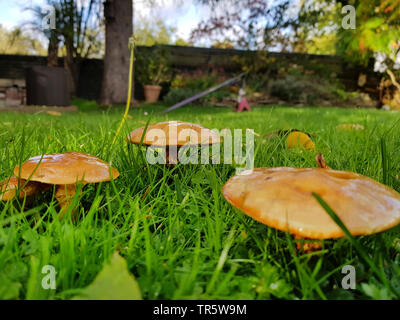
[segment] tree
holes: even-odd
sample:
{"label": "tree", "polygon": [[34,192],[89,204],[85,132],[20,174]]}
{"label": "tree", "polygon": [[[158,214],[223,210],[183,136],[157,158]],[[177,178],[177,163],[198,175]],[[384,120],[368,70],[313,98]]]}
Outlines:
{"label": "tree", "polygon": [[120,104],[126,100],[126,95],[128,91],[129,63],[129,39],[132,35],[133,31],[133,8],[131,0],[106,0],[104,3],[104,9],[106,40],[105,56],[104,61],[104,70],[100,102],[105,105]]}
{"label": "tree", "polygon": [[[34,18],[28,23],[23,24],[23,26],[27,26],[36,32],[42,33],[48,40],[47,58],[47,62],[48,66],[54,67],[58,67],[58,55],[59,47],[61,39],[60,38],[61,34],[59,33],[58,29],[44,29],[42,24],[45,17],[44,13],[41,6],[37,5],[36,6],[25,8],[33,13]],[[58,7],[55,1],[48,0],[46,4],[54,8],[56,17],[60,17],[60,13],[57,11]]]}
{"label": "tree", "polygon": [[10,31],[4,28],[0,24],[0,54],[10,54],[33,55],[45,55],[46,51],[40,42],[29,35],[22,32],[21,28],[17,27]]}
{"label": "tree", "polygon": [[199,4],[209,5],[213,8],[211,16],[208,20],[202,20],[196,29],[192,31],[191,38],[194,39],[208,38],[213,43],[220,41],[229,41],[239,48],[252,49],[262,49],[280,46],[282,50],[286,50],[287,44],[287,37],[288,31],[294,22],[294,18],[287,14],[291,2],[288,0],[280,0],[272,2],[264,0],[198,0]]}
{"label": "tree", "polygon": [[101,19],[100,0],[47,0],[47,5],[55,8],[55,29],[43,29],[42,23],[43,19],[47,13],[42,11],[42,6],[37,6],[26,8],[34,13],[34,19],[24,25],[36,31],[43,33],[49,39],[48,50],[48,66],[58,66],[58,52],[61,43],[62,45],[62,51],[65,57],[64,62],[64,66],[68,73],[71,94],[75,95],[77,86],[79,81],[79,70],[82,59],[98,53],[102,51],[101,27],[100,23]]}
{"label": "tree", "polygon": [[176,28],[166,25],[164,21],[160,17],[156,17],[146,18],[142,16],[137,15],[135,22],[135,40],[136,45],[151,46],[158,44],[172,44],[172,39],[173,35],[176,31]]}
{"label": "tree", "polygon": [[297,22],[294,27],[294,32],[292,42],[293,51],[312,54],[335,54],[338,37],[337,35],[341,20],[340,10],[341,6],[336,1],[318,0],[302,0],[300,6]]}
{"label": "tree", "polygon": [[[340,28],[338,34],[339,39],[338,43],[337,52],[344,55],[353,60],[366,64],[373,58],[378,58],[378,55],[385,55],[384,63],[389,70],[394,67],[396,59],[400,59],[400,2],[397,0],[380,0],[358,1],[347,1],[356,7],[356,17],[357,25],[356,29],[346,29]],[[384,67],[381,71],[385,71]]]}
{"label": "tree", "polygon": [[214,43],[211,47],[213,48],[226,49],[234,49],[234,45],[230,42],[226,40],[224,41],[218,41]]}
{"label": "tree", "polygon": [[[331,39],[335,46],[335,53],[341,55],[345,58],[354,62],[367,65],[371,59],[383,54],[388,68],[393,67],[400,50],[400,2],[397,0],[371,0],[367,1],[355,0],[338,0],[334,1],[324,0],[303,0],[299,16],[300,33],[297,35],[305,42],[311,42],[314,38],[323,42],[323,39]],[[342,25],[347,13],[342,13],[342,9],[347,5],[352,6],[355,10],[355,20],[356,24],[355,29],[349,28]]]}
{"label": "tree", "polygon": [[[80,65],[82,58],[87,58],[93,49],[99,45],[92,46],[98,41],[97,37],[102,30],[99,26],[100,16],[100,0],[88,0],[78,3],[78,0],[59,0],[60,22],[58,27],[63,38],[66,54],[65,56],[64,65],[69,74],[71,89],[71,94],[74,95],[78,86]],[[92,32],[97,29],[94,34]],[[95,9],[98,5],[98,10]]]}
{"label": "tree", "polygon": [[[359,0],[337,1],[333,2],[325,0],[318,0],[318,5],[304,5],[301,12],[301,21],[304,27],[313,27],[321,32],[320,37],[326,37],[330,36],[335,38],[335,53],[341,55],[347,60],[357,64],[368,65],[375,60],[375,71],[387,72],[382,78],[379,87],[379,93],[381,104],[386,104],[398,109],[400,108],[400,86],[399,82],[396,78],[396,68],[398,77],[400,74],[400,2],[397,0],[375,0],[363,1]],[[350,5],[353,10],[354,20],[356,24],[354,28],[349,28],[344,26],[343,22],[347,15],[351,14],[351,10],[342,12],[345,5]],[[328,24],[325,20],[327,6],[330,7],[330,15],[335,23],[328,28],[323,28],[323,26]],[[306,1],[308,4],[312,1]]]}

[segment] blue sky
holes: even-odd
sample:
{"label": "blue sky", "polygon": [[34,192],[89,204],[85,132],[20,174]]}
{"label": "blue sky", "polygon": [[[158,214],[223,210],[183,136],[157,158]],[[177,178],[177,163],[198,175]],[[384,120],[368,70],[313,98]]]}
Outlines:
{"label": "blue sky", "polygon": [[[155,7],[151,8],[145,3],[149,0],[135,0],[135,13],[146,16],[151,15],[155,15],[159,16],[165,20],[167,24],[177,27],[177,36],[186,40],[189,38],[190,32],[198,23],[202,19],[200,18],[208,15],[208,8],[202,8],[194,5],[194,0],[158,0],[159,5]],[[46,2],[43,0],[0,0],[0,25],[9,29],[19,25],[25,21],[29,20],[30,14],[29,12],[23,10],[23,8],[32,4],[42,4]]]}
{"label": "blue sky", "polygon": [[29,17],[29,13],[23,10],[23,8],[31,3],[31,0],[24,1],[16,0],[0,0],[0,24],[7,28],[11,28],[21,23]]}

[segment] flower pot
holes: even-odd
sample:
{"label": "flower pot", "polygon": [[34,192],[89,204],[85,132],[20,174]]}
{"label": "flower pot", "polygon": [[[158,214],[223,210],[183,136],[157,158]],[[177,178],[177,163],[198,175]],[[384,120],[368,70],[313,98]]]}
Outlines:
{"label": "flower pot", "polygon": [[144,93],[146,102],[154,102],[158,101],[162,87],[157,85],[145,85],[144,88]]}

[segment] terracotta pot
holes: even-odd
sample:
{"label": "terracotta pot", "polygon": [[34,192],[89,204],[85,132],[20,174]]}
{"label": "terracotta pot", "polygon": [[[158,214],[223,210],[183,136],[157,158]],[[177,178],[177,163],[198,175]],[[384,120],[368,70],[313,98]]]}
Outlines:
{"label": "terracotta pot", "polygon": [[154,102],[158,101],[162,87],[157,85],[146,85],[144,86],[144,90],[145,98],[146,102]]}

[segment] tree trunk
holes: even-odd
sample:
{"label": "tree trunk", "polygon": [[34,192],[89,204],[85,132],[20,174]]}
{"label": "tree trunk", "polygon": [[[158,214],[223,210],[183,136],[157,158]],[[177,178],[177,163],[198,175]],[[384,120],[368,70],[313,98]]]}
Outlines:
{"label": "tree trunk", "polygon": [[104,69],[100,103],[104,105],[117,104],[122,104],[126,101],[128,89],[129,67],[129,57],[130,59],[128,44],[133,32],[133,13],[132,0],[106,0],[104,3],[104,13],[106,24],[106,44],[104,63]]}
{"label": "tree trunk", "polygon": [[47,65],[51,67],[58,67],[58,51],[59,41],[58,37],[56,33],[52,31],[51,34],[49,41],[48,48],[48,61]]}
{"label": "tree trunk", "polygon": [[64,62],[64,66],[67,72],[68,78],[68,82],[69,90],[71,97],[76,96],[76,93],[78,81],[78,77],[79,73],[78,66],[74,58],[74,49],[73,44],[67,41],[66,44],[66,56]]}

